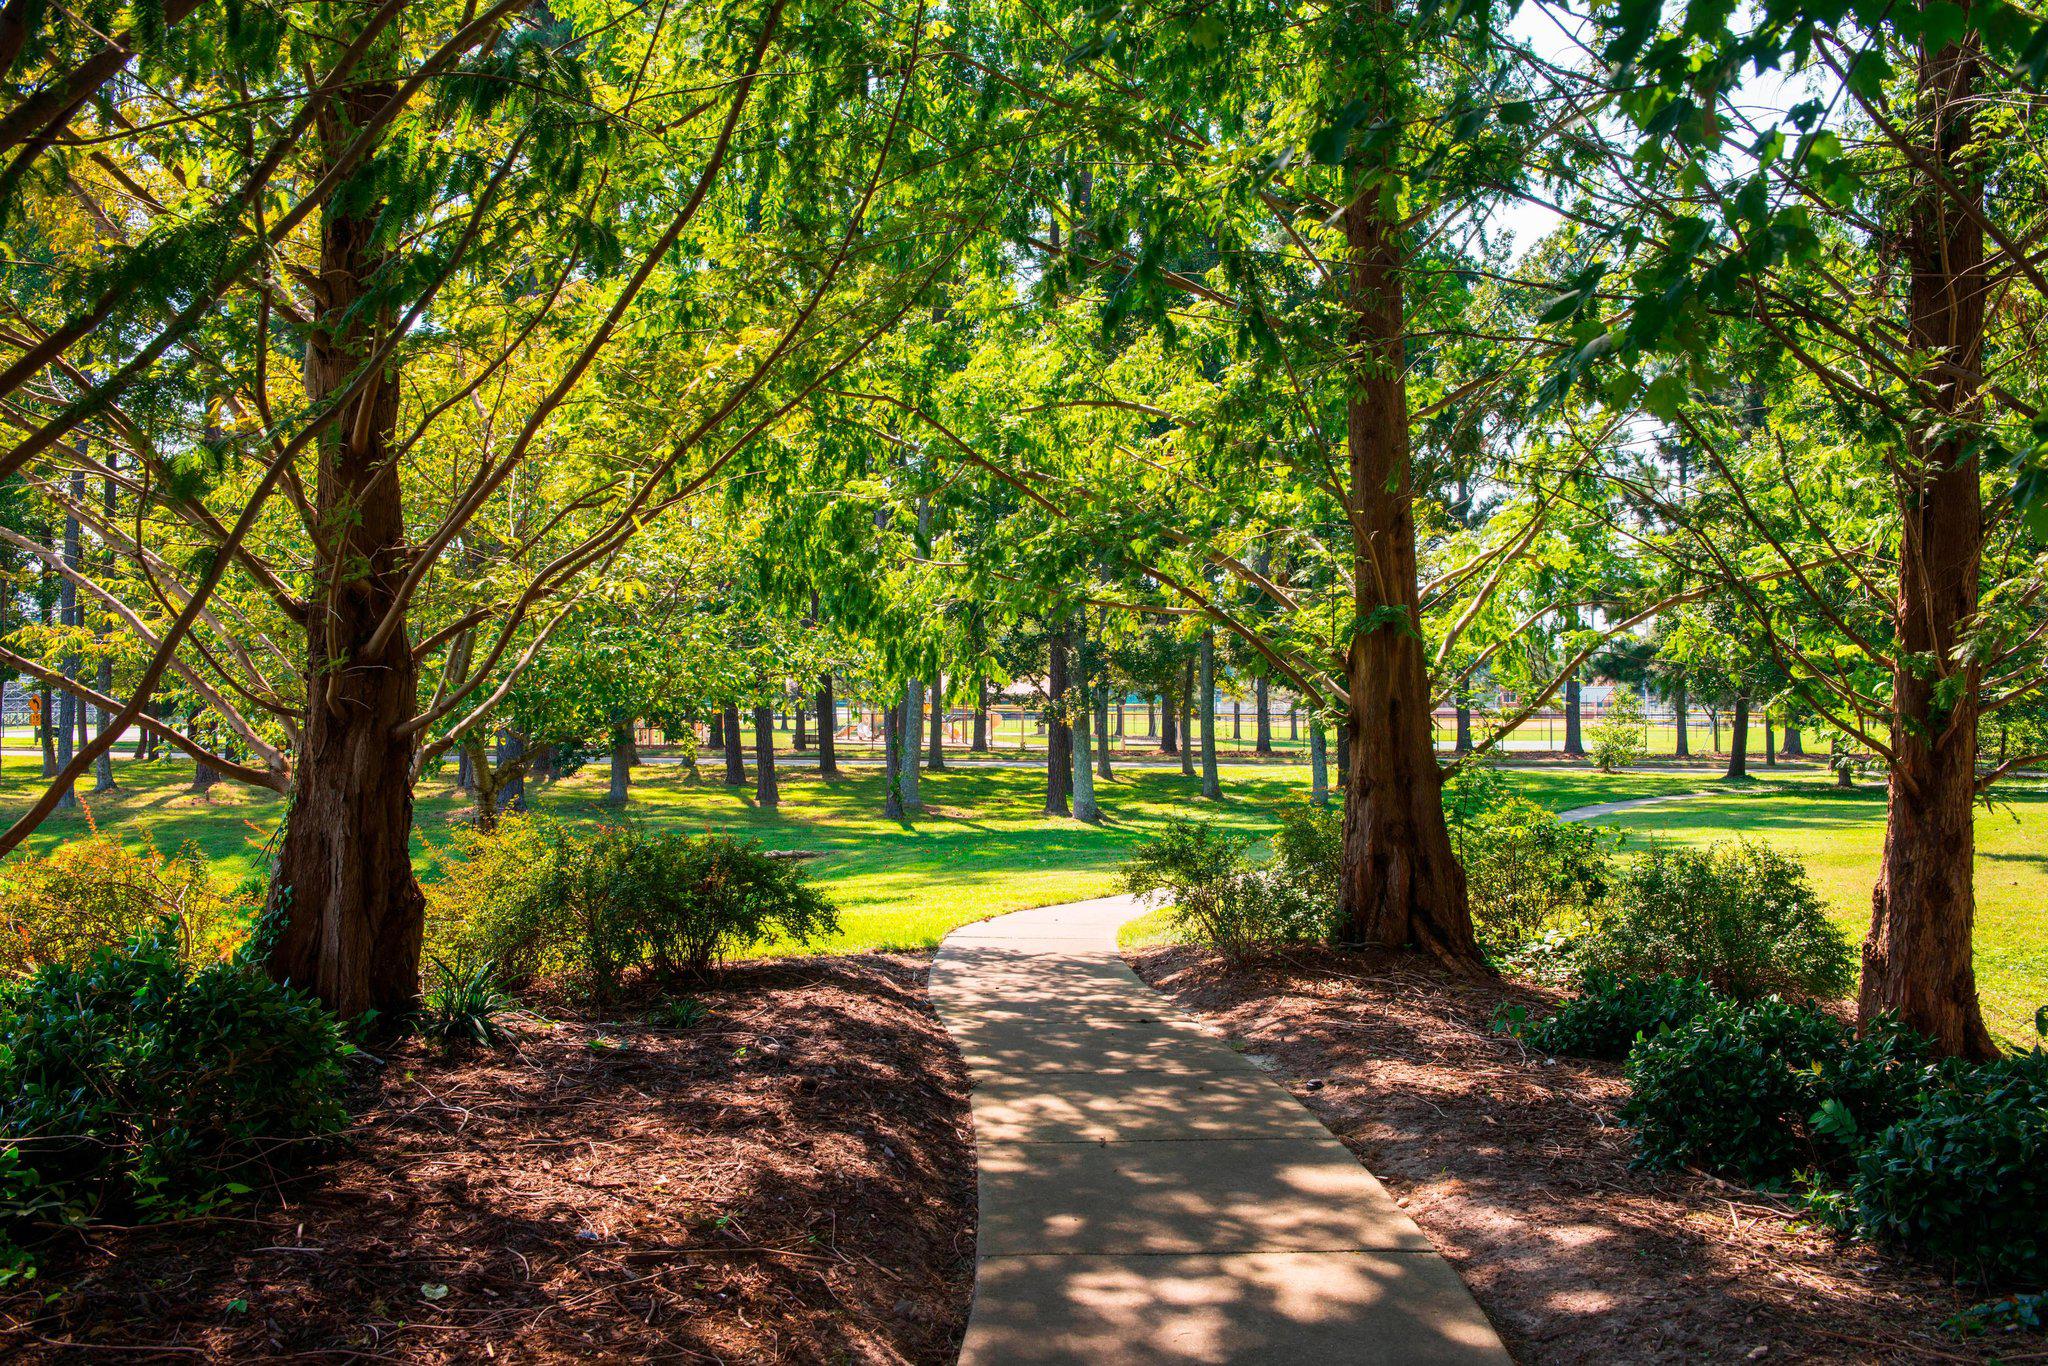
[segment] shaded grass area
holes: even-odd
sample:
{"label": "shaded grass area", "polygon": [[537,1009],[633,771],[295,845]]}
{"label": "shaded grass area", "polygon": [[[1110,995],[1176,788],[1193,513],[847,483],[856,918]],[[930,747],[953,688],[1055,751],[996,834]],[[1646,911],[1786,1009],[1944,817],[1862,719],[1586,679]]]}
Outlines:
{"label": "shaded grass area", "polygon": [[[1840,790],[1824,777],[1749,782],[1723,795],[1617,814],[1603,822],[1625,833],[1624,849],[1638,850],[1657,845],[1700,846],[1740,834],[1762,839],[1802,860],[1838,924],[1857,941],[1867,932],[1885,824],[1886,792],[1876,785]],[[1980,994],[1993,1031],[2014,1044],[2033,1040],[2033,1012],[2048,999],[2048,784],[2012,782],[1994,788],[1995,804],[1978,812],[1976,964]]]}

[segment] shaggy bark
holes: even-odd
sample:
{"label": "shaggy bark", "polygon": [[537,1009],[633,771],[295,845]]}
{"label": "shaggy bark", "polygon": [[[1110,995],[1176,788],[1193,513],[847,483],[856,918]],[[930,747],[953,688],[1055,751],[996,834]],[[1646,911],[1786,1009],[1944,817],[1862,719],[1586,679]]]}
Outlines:
{"label": "shaggy bark", "polygon": [[1902,524],[1895,618],[1897,644],[1891,734],[1894,749],[1886,831],[1864,959],[1858,1013],[1866,1024],[1887,1011],[1930,1037],[1944,1053],[1986,1059],[1997,1052],[1982,1018],[1974,976],[1974,804],[1982,680],[1980,664],[1964,657],[1961,638],[1979,609],[1983,527],[1979,461],[1973,435],[1979,418],[1987,281],[1980,220],[1982,188],[1974,162],[1971,106],[1979,61],[1976,49],[1952,44],[1919,60],[1917,79],[1925,157],[1969,203],[1957,205],[1928,183],[1909,208],[1900,250],[1910,269],[1907,328],[1913,352],[1932,359],[1922,380],[1931,413],[1906,433],[1913,465],[1898,491]]}
{"label": "shaggy bark", "polygon": [[1347,406],[1348,481],[1355,525],[1354,618],[1362,624],[1348,650],[1349,737],[1340,882],[1341,934],[1352,943],[1397,947],[1413,945],[1453,968],[1475,972],[1484,968],[1471,923],[1464,872],[1454,856],[1442,808],[1417,576],[1409,419],[1405,384],[1404,229],[1384,219],[1378,195],[1358,194],[1344,213],[1350,268],[1348,283],[1351,383]]}
{"label": "shaggy bark", "polygon": [[[332,548],[321,563],[316,604],[306,619],[305,724],[295,766],[296,785],[271,892],[271,911],[282,919],[267,965],[272,975],[308,990],[345,1019],[373,1009],[394,1024],[417,1004],[425,902],[411,864],[413,739],[400,729],[417,714],[417,669],[404,621],[372,650],[379,626],[396,607],[409,551],[400,479],[390,465],[401,388],[395,364],[367,380],[353,406],[319,441],[313,508]],[[346,195],[331,199],[321,214],[319,274],[307,283],[316,325],[310,330],[304,365],[305,393],[314,404],[349,385],[369,361],[391,320],[387,311],[363,305],[371,280],[390,259],[377,238],[381,204]],[[323,157],[331,162],[396,93],[391,83],[363,81],[323,105],[317,131]]]}

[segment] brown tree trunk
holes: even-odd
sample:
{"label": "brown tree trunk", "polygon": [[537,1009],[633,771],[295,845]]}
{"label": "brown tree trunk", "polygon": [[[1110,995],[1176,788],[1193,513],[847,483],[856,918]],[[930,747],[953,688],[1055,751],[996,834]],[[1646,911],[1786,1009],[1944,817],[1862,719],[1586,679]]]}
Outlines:
{"label": "brown tree trunk", "polygon": [[[1892,762],[1887,825],[1869,935],[1864,943],[1859,1015],[1864,1024],[1887,1012],[1930,1037],[1947,1054],[1987,1059],[1997,1051],[1982,1019],[1974,976],[1974,804],[1981,667],[1960,657],[1959,637],[1978,611],[1983,537],[1979,463],[1972,437],[1979,414],[1986,289],[1982,236],[1977,220],[1926,184],[1909,211],[1902,247],[1911,275],[1908,323],[1910,346],[1940,367],[1923,376],[1933,411],[1906,431],[1912,466],[1899,491],[1902,532],[1895,614],[1898,664],[1893,681]],[[1975,49],[1951,45],[1919,62],[1918,86],[1928,159],[1960,193],[1981,204],[1982,186],[1972,165],[1970,104],[1978,65]]]}
{"label": "brown tree trunk", "polygon": [[1269,757],[1273,752],[1269,684],[1268,679],[1262,676],[1255,680],[1255,738],[1254,753]]}
{"label": "brown tree trunk", "polygon": [[737,703],[729,703],[723,708],[721,728],[724,736],[724,782],[730,786],[745,786],[747,781],[744,760],[740,713]]}
{"label": "brown tree trunk", "polygon": [[775,809],[779,804],[779,789],[776,772],[774,750],[774,715],[770,706],[758,705],[754,711],[756,762],[756,804],[763,809]]}
{"label": "brown tree trunk", "polygon": [[821,674],[817,697],[819,773],[822,779],[840,776],[836,761],[836,707],[830,673]]}
{"label": "brown tree trunk", "polygon": [[1562,753],[1569,757],[1585,757],[1587,752],[1583,741],[1581,684],[1575,672],[1564,683],[1564,701],[1563,705],[1565,732]]}
{"label": "brown tree trunk", "polygon": [[1689,730],[1689,694],[1683,686],[1673,689],[1674,718],[1676,727],[1674,757],[1690,757]]}
{"label": "brown tree trunk", "polygon": [[944,745],[944,729],[946,714],[943,687],[943,676],[935,671],[931,685],[930,700],[929,737],[927,767],[933,772],[945,770]]}
{"label": "brown tree trunk", "polygon": [[1405,385],[1405,331],[1400,228],[1384,221],[1377,193],[1357,194],[1345,212],[1349,273],[1351,387],[1347,407],[1349,490],[1359,534],[1354,547],[1354,616],[1361,624],[1348,650],[1349,745],[1340,883],[1342,936],[1353,943],[1418,948],[1461,971],[1484,965],[1473,932],[1464,873],[1453,852],[1443,814],[1421,622],[1412,503],[1412,457]]}
{"label": "brown tree trunk", "polygon": [[1747,758],[1750,702],[1747,694],[1739,694],[1735,699],[1732,716],[1732,732],[1725,777],[1729,779],[1747,778]]}
{"label": "brown tree trunk", "polygon": [[[389,464],[399,398],[397,369],[390,366],[370,380],[354,403],[319,442],[314,510],[331,542],[307,624],[306,721],[297,757],[296,787],[270,898],[283,923],[267,964],[272,975],[309,990],[334,1012],[349,1018],[373,1009],[392,1022],[417,1005],[424,899],[411,865],[413,739],[399,730],[417,711],[417,674],[408,633],[402,625],[373,653],[369,642],[393,605],[407,566],[401,479]],[[381,205],[335,200],[322,213],[320,274],[308,282],[316,317],[304,366],[307,397],[314,404],[351,383],[377,346],[389,312],[356,307],[388,255],[373,240]],[[319,121],[320,142],[332,158],[395,92],[388,83],[365,82],[329,103]]]}
{"label": "brown tree trunk", "polygon": [[987,680],[981,679],[976,681],[976,699],[970,747],[970,753],[986,753],[990,752],[989,729],[989,698]]}
{"label": "brown tree trunk", "polygon": [[1063,718],[1069,681],[1068,643],[1065,636],[1065,626],[1061,623],[1050,632],[1047,686],[1049,703],[1047,729],[1048,740],[1046,814],[1066,815],[1069,811],[1069,792],[1071,781],[1071,732]]}

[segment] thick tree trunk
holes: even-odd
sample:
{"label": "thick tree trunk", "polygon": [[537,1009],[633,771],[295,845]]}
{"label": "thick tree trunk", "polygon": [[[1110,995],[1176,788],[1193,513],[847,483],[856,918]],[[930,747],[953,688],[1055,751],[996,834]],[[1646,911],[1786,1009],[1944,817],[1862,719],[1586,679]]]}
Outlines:
{"label": "thick tree trunk", "polygon": [[923,729],[924,702],[922,681],[912,678],[904,684],[903,704],[904,714],[901,755],[902,770],[899,787],[902,802],[907,813],[922,810],[920,775],[920,740]]}
{"label": "thick tree trunk", "polygon": [[1379,195],[1357,195],[1344,213],[1350,260],[1349,284],[1351,385],[1347,406],[1349,493],[1355,505],[1354,616],[1365,628],[1354,633],[1348,650],[1349,742],[1340,880],[1341,935],[1350,942],[1395,947],[1413,945],[1461,971],[1484,963],[1473,933],[1464,874],[1452,850],[1442,808],[1420,609],[1412,502],[1412,457],[1407,409],[1402,229],[1383,220]]}
{"label": "thick tree trunk", "polygon": [[1262,676],[1255,680],[1255,754],[1268,756],[1273,753],[1269,680]]}
{"label": "thick tree trunk", "polygon": [[989,733],[989,698],[987,680],[979,678],[976,682],[976,699],[972,725],[970,752],[984,754],[990,752]]}
{"label": "thick tree trunk", "polygon": [[1801,729],[1796,726],[1788,725],[1783,729],[1782,754],[1789,758],[1806,758]]}
{"label": "thick tree trunk", "polygon": [[1330,796],[1325,728],[1319,719],[1312,719],[1309,728],[1309,750],[1311,774],[1311,802],[1318,806],[1328,806]]}
{"label": "thick tree trunk", "polygon": [[1213,628],[1206,628],[1202,635],[1199,648],[1199,720],[1201,759],[1201,796],[1213,800],[1220,800],[1222,796],[1217,762],[1215,657]]}
{"label": "thick tree trunk", "polygon": [[1767,712],[1763,720],[1764,738],[1764,759],[1766,767],[1773,767],[1777,766],[1776,741],[1773,722]]}
{"label": "thick tree trunk", "polygon": [[1747,761],[1750,701],[1746,694],[1738,694],[1734,703],[1732,721],[1732,734],[1725,777],[1729,779],[1747,778]]}
{"label": "thick tree trunk", "polygon": [[803,752],[808,748],[807,720],[808,708],[800,698],[794,703],[794,721],[792,747],[794,751]]}
{"label": "thick tree trunk", "polygon": [[499,811],[523,812],[527,809],[526,794],[526,775],[529,765],[525,736],[519,731],[508,728],[499,732],[495,808]]}
{"label": "thick tree trunk", "polygon": [[707,727],[707,748],[723,752],[727,746],[724,716],[721,712],[712,714]]}
{"label": "thick tree trunk", "polygon": [[946,715],[942,675],[935,673],[931,686],[931,698],[927,766],[932,771],[937,772],[945,770],[944,745],[944,731]]}
{"label": "thick tree trunk", "polygon": [[771,707],[758,704],[754,712],[754,721],[756,760],[756,803],[762,809],[774,809],[780,804],[774,748],[774,715]]}
{"label": "thick tree trunk", "polygon": [[1180,695],[1178,699],[1179,716],[1181,772],[1184,777],[1196,777],[1195,758],[1196,743],[1193,718],[1196,690],[1195,679],[1197,668],[1195,659],[1191,658],[1183,665]]}
{"label": "thick tree trunk", "polygon": [[[350,1018],[372,1009],[394,1024],[417,1003],[424,900],[411,865],[413,738],[400,730],[417,713],[417,677],[411,642],[396,605],[410,547],[392,444],[400,396],[397,367],[392,364],[368,383],[357,402],[320,441],[314,511],[335,547],[322,566],[306,633],[306,720],[296,766],[296,789],[273,883],[271,907],[284,921],[267,963],[272,975],[308,989],[337,1014]],[[381,205],[339,195],[322,213],[320,272],[307,283],[319,324],[310,331],[304,370],[308,400],[316,403],[355,380],[389,324],[388,312],[360,306],[372,276],[388,263],[376,241]],[[320,140],[331,157],[396,93],[388,84],[366,81],[330,102],[319,120]],[[372,636],[395,609],[401,624],[372,652]]]}
{"label": "thick tree trunk", "polygon": [[1047,739],[1047,790],[1045,814],[1068,814],[1072,756],[1071,731],[1064,717],[1069,686],[1069,652],[1064,625],[1049,632]]}
{"label": "thick tree trunk", "polygon": [[822,778],[834,778],[839,776],[836,760],[837,705],[835,701],[831,674],[821,674],[817,695],[819,773]]}
{"label": "thick tree trunk", "polygon": [[720,728],[723,734],[724,782],[729,786],[740,787],[746,785],[748,780],[745,768],[740,713],[737,703],[727,703],[723,709]]}
{"label": "thick tree trunk", "polygon": [[1688,713],[1689,709],[1689,697],[1686,689],[1681,686],[1672,691],[1676,730],[1674,755],[1681,758],[1690,756]]}
{"label": "thick tree trunk", "polygon": [[1179,753],[1180,747],[1176,724],[1180,706],[1172,688],[1161,694],[1158,716],[1159,749],[1162,754],[1173,755]]}
{"label": "thick tree trunk", "polygon": [[1568,757],[1585,757],[1586,751],[1583,741],[1581,685],[1575,671],[1566,681],[1564,687],[1564,716],[1565,732],[1563,752]]}
{"label": "thick tree trunk", "polygon": [[1912,464],[1898,492],[1902,525],[1895,618],[1898,646],[1893,685],[1892,762],[1887,825],[1869,935],[1864,944],[1859,1016],[1866,1025],[1885,1012],[1931,1037],[1944,1053],[1987,1059],[1997,1052],[1983,1021],[1974,978],[1974,807],[1982,667],[1965,656],[1960,639],[1978,613],[1983,533],[1979,461],[1973,436],[1979,419],[1987,283],[1980,221],[1968,212],[1983,201],[1970,113],[1979,60],[1974,47],[1950,46],[1920,59],[1917,76],[1925,158],[1970,203],[1959,205],[1925,182],[1908,212],[1901,253],[1911,272],[1907,319],[1910,345],[1934,368],[1922,378],[1934,409],[1906,433]]}
{"label": "thick tree trunk", "polygon": [[1455,734],[1454,749],[1457,754],[1470,754],[1474,748],[1471,710],[1466,700],[1461,697],[1455,706]]}

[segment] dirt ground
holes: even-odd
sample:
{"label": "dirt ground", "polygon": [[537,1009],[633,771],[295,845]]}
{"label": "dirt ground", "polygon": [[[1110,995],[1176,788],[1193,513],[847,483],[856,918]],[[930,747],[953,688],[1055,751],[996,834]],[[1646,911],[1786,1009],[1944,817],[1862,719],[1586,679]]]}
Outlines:
{"label": "dirt ground", "polygon": [[688,1028],[666,1027],[636,1010],[516,1018],[517,1051],[449,1056],[414,1041],[395,1049],[369,1095],[350,1152],[239,1218],[174,1229],[92,1231],[89,1241],[52,1255],[31,1292],[0,1296],[0,1356],[25,1360],[622,1361],[937,1363],[953,1361],[966,1320],[974,1246],[974,1165],[963,1069],[924,998],[925,960],[907,955],[742,966],[700,997],[712,1014]]}
{"label": "dirt ground", "polygon": [[1539,992],[1511,985],[1460,983],[1413,959],[1315,950],[1235,969],[1208,952],[1175,948],[1133,954],[1131,964],[1148,982],[1226,1031],[1236,1046],[1266,1064],[1380,1177],[1463,1276],[1519,1361],[1526,1363],[1768,1361],[2048,1360],[2048,1337],[2033,1335],[1957,1340],[1940,1322],[1982,1296],[1954,1288],[1934,1272],[1796,1224],[1796,1211],[1776,1198],[1693,1175],[1653,1175],[1630,1168],[1631,1138],[1612,1119],[1625,1094],[1618,1066],[1545,1058],[1487,1030],[1502,1001],[1543,1002]]}

